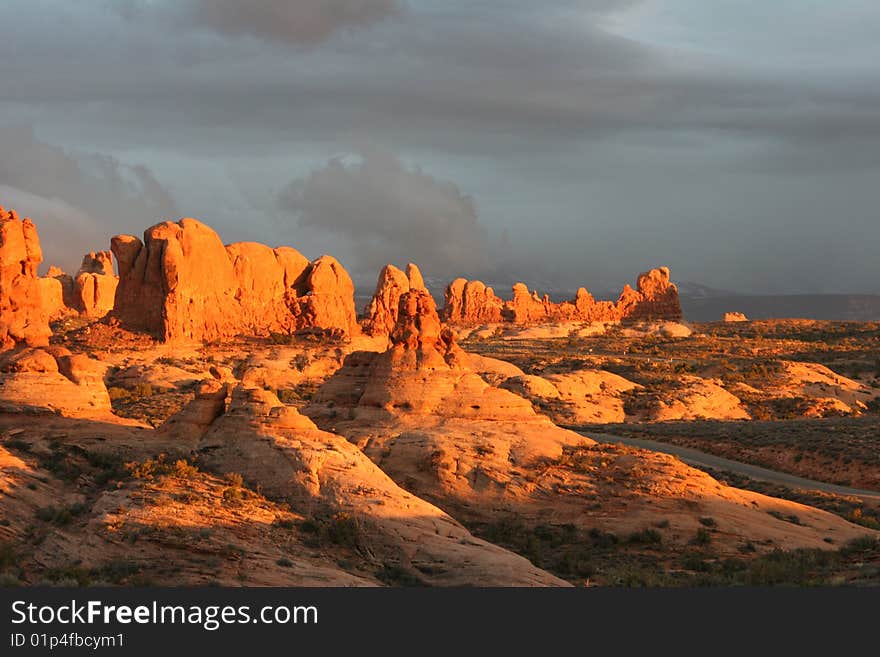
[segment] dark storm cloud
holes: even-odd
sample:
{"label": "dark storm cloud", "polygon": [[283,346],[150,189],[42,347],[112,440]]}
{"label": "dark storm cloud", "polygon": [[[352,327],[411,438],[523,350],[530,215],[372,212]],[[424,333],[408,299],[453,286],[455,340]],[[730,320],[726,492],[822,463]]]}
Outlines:
{"label": "dark storm cloud", "polygon": [[[407,0],[405,10],[362,25],[349,21],[321,37],[296,36],[276,12],[281,5],[157,1],[128,4],[127,16],[55,0],[9,0],[0,7],[0,21],[17,26],[0,40],[0,123],[31,122],[52,141],[80,151],[114,153],[122,161],[145,161],[173,191],[184,213],[223,223],[224,235],[301,245],[295,214],[279,218],[271,201],[292,177],[302,178],[319,162],[358,143],[377,144],[472,194],[490,236],[507,229],[509,268],[520,272],[543,262],[565,271],[570,282],[589,284],[601,275],[614,287],[650,265],[670,264],[675,275],[729,288],[756,288],[760,278],[788,288],[878,290],[876,258],[851,258],[829,278],[796,254],[854,251],[880,237],[875,183],[880,163],[880,75],[871,64],[880,54],[874,37],[880,18],[876,3],[842,0],[831,8],[818,3],[719,0],[710,7],[702,0],[653,1],[578,0],[483,2]],[[319,246],[336,254],[345,238]],[[237,6],[248,7],[248,17],[236,19]],[[842,199],[833,210],[823,199]]]}
{"label": "dark storm cloud", "polygon": [[374,273],[388,262],[402,266],[409,261],[417,263],[426,275],[453,277],[469,271],[480,271],[486,267],[488,252],[487,230],[479,222],[474,202],[453,183],[439,180],[417,169],[410,169],[389,153],[367,148],[356,163],[336,157],[304,179],[296,180],[286,188],[279,198],[279,209],[298,216],[300,227],[335,235],[350,254],[352,268],[357,272]]}
{"label": "dark storm cloud", "polygon": [[77,266],[83,253],[93,250],[109,248],[110,236],[129,230],[138,234],[161,218],[175,218],[176,210],[173,200],[147,167],[126,165],[109,156],[96,154],[76,156],[36,138],[32,129],[25,127],[0,127],[0,189],[0,203],[34,219],[40,232],[45,265],[56,264],[70,270]]}

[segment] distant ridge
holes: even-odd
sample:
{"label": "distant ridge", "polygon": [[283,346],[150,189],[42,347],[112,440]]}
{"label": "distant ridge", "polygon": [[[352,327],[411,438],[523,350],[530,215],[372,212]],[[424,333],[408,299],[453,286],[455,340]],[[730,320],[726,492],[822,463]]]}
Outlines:
{"label": "distant ridge", "polygon": [[880,295],[827,294],[757,295],[732,295],[705,297],[681,296],[681,302],[685,318],[692,321],[703,322],[720,321],[725,312],[741,312],[751,319],[798,318],[820,320],[853,321],[880,321]]}

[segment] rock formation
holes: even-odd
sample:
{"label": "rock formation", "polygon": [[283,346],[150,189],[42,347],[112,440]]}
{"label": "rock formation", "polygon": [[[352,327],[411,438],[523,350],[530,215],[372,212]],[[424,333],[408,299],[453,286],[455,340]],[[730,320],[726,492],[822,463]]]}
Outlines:
{"label": "rock formation", "polygon": [[57,268],[51,266],[47,276],[37,278],[37,286],[39,290],[40,302],[49,320],[54,321],[67,315],[72,311],[66,302],[68,290],[64,287],[70,277],[64,274]]}
{"label": "rock formation", "polygon": [[738,312],[726,312],[723,316],[722,320],[729,323],[744,322],[749,321],[747,317],[744,313]]}
{"label": "rock formation", "polygon": [[442,313],[443,320],[450,323],[460,325],[470,325],[488,323],[496,323],[502,321],[502,311],[505,303],[496,296],[493,289],[480,281],[469,281],[460,277],[448,285],[444,293],[445,304]]}
{"label": "rock formation", "polygon": [[105,317],[113,308],[118,280],[113,271],[111,251],[100,251],[87,253],[83,259],[80,269],[74,281],[74,308],[89,317],[96,318]]}
{"label": "rock formation", "polygon": [[122,326],[131,330],[148,332],[165,341],[208,341],[243,335],[266,335],[272,332],[316,330],[348,335],[358,330],[353,298],[354,286],[348,274],[334,258],[324,255],[311,263],[294,249],[287,247],[271,248],[257,243],[236,243],[225,247],[214,230],[194,219],[183,219],[178,222],[162,222],[145,231],[143,242],[134,236],[115,236],[110,246],[118,262],[119,282],[115,297],[114,314]]}
{"label": "rock formation", "polygon": [[45,278],[57,280],[61,287],[63,304],[66,311],[74,310],[77,306],[74,278],[56,266],[50,266],[48,270]]}
{"label": "rock formation", "polygon": [[547,295],[540,296],[537,292],[530,292],[526,284],[518,283],[512,287],[513,298],[504,302],[481,282],[456,279],[446,288],[444,308],[442,314],[445,321],[456,325],[469,326],[502,322],[525,324],[560,322],[609,322],[631,320],[679,320],[682,315],[677,288],[670,280],[669,270],[664,267],[640,274],[636,290],[626,285],[617,302],[596,301],[585,288],[580,288],[573,300],[554,304]]}
{"label": "rock formation", "polygon": [[43,348],[28,348],[7,352],[0,360],[0,411],[18,413],[54,413],[69,417],[103,417],[110,414],[111,406],[108,392],[103,381],[106,365],[83,354],[74,354],[62,347],[52,346]]}
{"label": "rock formation", "polygon": [[200,450],[203,464],[215,472],[239,472],[250,485],[259,486],[266,496],[287,502],[294,510],[350,530],[348,538],[360,553],[368,554],[380,564],[391,564],[422,582],[435,585],[556,586],[565,583],[509,551],[477,538],[440,509],[400,488],[356,447],[340,436],[318,429],[312,421],[264,389],[233,387],[215,381],[202,384],[193,403],[158,430]]}
{"label": "rock formation", "polygon": [[20,220],[15,212],[0,207],[0,350],[11,348],[19,344],[35,346],[48,344],[50,332],[48,314],[42,300],[43,296],[37,274],[37,269],[42,260],[42,253],[36,226],[27,218]]}
{"label": "rock formation", "polygon": [[365,308],[364,313],[363,328],[365,333],[369,335],[388,335],[394,327],[397,320],[400,297],[411,289],[427,291],[420,271],[415,264],[409,263],[405,273],[390,263],[381,270],[374,295]]}
{"label": "rock formation", "polygon": [[511,478],[511,468],[560,457],[565,445],[593,441],[556,426],[546,417],[535,413],[529,400],[491,385],[480,375],[491,359],[472,358],[456,344],[452,331],[441,323],[433,298],[426,291],[412,290],[401,296],[397,323],[390,336],[391,346],[385,353],[355,352],[347,357],[342,367],[320,388],[304,411],[323,428],[338,429],[359,445],[363,439],[366,453],[373,458],[437,459],[456,464],[451,470],[441,466],[441,476],[450,487],[470,487],[475,480],[482,482],[487,495],[504,488]]}

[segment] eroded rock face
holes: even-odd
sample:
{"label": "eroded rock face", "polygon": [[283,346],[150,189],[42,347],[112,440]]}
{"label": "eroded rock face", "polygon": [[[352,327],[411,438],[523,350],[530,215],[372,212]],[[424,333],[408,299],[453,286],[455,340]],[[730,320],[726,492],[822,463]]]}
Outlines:
{"label": "eroded rock face", "polygon": [[21,221],[16,213],[0,207],[0,350],[12,348],[19,344],[32,346],[47,345],[49,336],[49,314],[43,304],[43,294],[36,270],[42,261],[42,253],[36,226],[27,218]]}
{"label": "eroded rock face", "polygon": [[352,279],[334,258],[325,255],[311,263],[294,249],[287,247],[271,248],[257,243],[238,243],[224,246],[216,232],[196,219],[183,219],[178,222],[165,222],[149,228],[144,235],[144,242],[133,236],[115,236],[110,246],[118,262],[119,282],[115,297],[114,314],[126,329],[148,332],[165,341],[208,341],[243,335],[266,335],[272,332],[316,330],[347,334],[357,331]]}
{"label": "eroded rock face", "polygon": [[427,292],[420,270],[415,264],[409,262],[406,273],[389,263],[381,270],[374,295],[371,300],[365,308],[363,326],[364,332],[373,336],[390,334],[397,321],[399,304],[401,296],[412,289]]}
{"label": "eroded rock face", "polygon": [[112,262],[112,255],[110,251],[99,251],[86,254],[73,284],[75,308],[88,317],[99,318],[106,316],[113,308],[118,280],[113,271]]}
{"label": "eroded rock face", "polygon": [[640,274],[636,290],[626,285],[617,302],[598,301],[584,288],[580,288],[573,300],[554,304],[547,295],[540,295],[520,282],[512,287],[513,298],[504,302],[481,282],[456,279],[445,290],[445,304],[442,314],[444,320],[452,324],[466,326],[504,322],[519,324],[529,324],[563,322],[612,322],[630,320],[679,320],[682,316],[677,287],[671,282],[668,268],[664,267]]}
{"label": "eroded rock face", "polygon": [[328,255],[324,255],[313,261],[307,270],[305,284],[297,288],[298,295],[291,307],[296,317],[296,326],[298,330],[308,330],[315,329],[325,332],[351,335],[359,331],[354,303],[354,284],[350,276],[336,259]]}
{"label": "eroded rock face", "polygon": [[106,364],[90,358],[84,354],[75,354],[62,347],[52,346],[43,348],[28,348],[7,352],[0,360],[0,409],[6,412],[19,413],[54,413],[69,417],[103,417],[111,414],[111,404],[103,378],[107,368]]}
{"label": "eroded rock face", "polygon": [[730,323],[741,322],[745,322],[749,321],[747,317],[744,313],[738,312],[726,312],[723,316],[722,321]]}

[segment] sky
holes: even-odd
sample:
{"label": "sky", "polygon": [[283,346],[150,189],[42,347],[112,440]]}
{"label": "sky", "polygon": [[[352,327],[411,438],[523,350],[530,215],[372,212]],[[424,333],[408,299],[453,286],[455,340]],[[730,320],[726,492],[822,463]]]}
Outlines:
{"label": "sky", "polygon": [[880,38],[880,3],[870,0],[363,0],[3,0],[0,14],[0,203],[36,220],[47,264],[75,270],[84,252],[107,247],[112,234],[137,234],[158,221],[193,215],[215,228],[226,242],[245,240],[293,246],[309,257],[332,253],[365,285],[374,281],[382,264],[416,262],[429,278],[509,277],[567,287],[614,290],[652,266],[669,265],[674,279],[745,293],[880,293]]}

